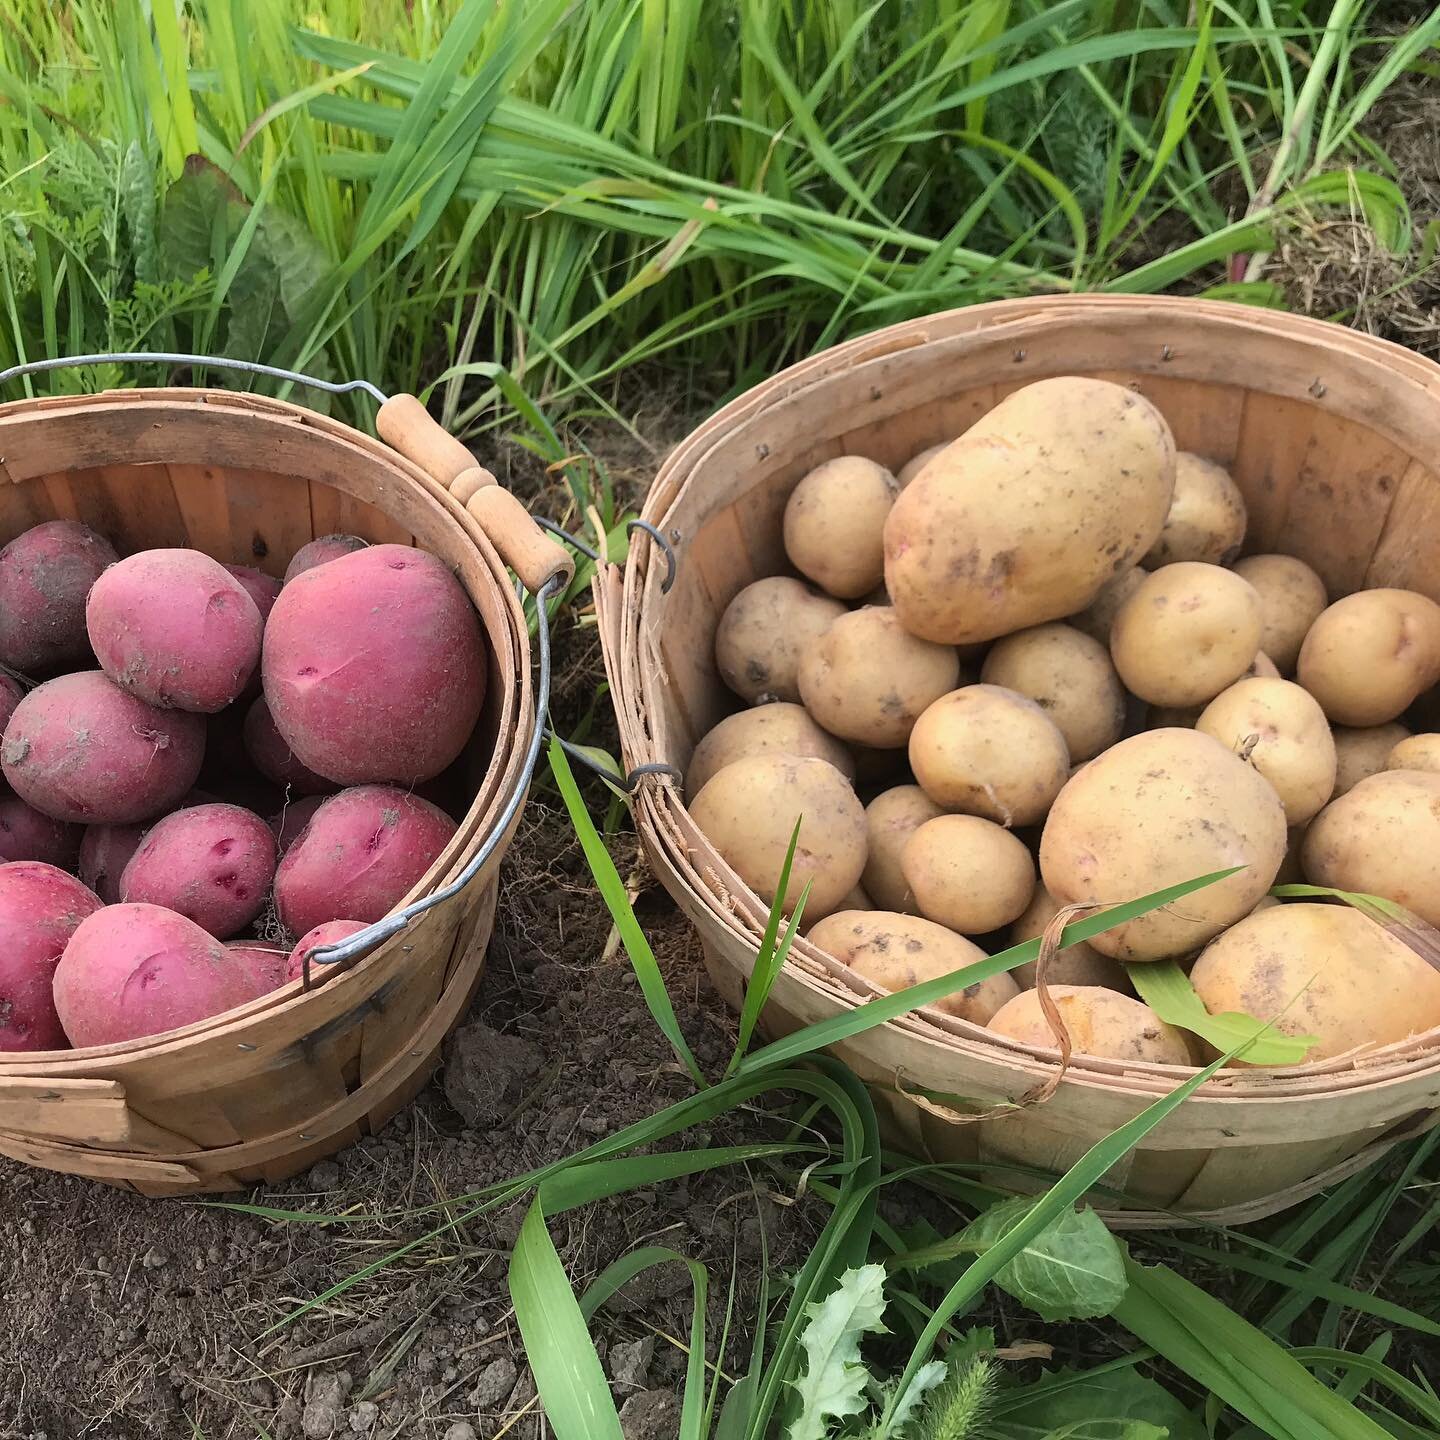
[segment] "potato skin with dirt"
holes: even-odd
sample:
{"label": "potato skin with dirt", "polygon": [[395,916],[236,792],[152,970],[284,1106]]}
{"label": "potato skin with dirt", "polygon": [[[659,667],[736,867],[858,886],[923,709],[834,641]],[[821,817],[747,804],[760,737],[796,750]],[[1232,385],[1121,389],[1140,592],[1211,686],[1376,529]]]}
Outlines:
{"label": "potato skin with dirt", "polygon": [[935,701],[917,721],[909,741],[910,765],[924,793],[944,809],[979,815],[1011,828],[1041,821],[1066,781],[1071,761],[1061,731],[1033,700],[998,686],[982,684],[963,687]]}
{"label": "potato skin with dirt", "polygon": [[1323,580],[1309,565],[1294,557],[1282,554],[1262,554],[1240,558],[1232,569],[1255,588],[1261,599],[1262,625],[1260,649],[1269,656],[1284,677],[1293,676],[1303,641],[1313,623],[1328,605],[1328,596]]}
{"label": "potato skin with dirt", "polygon": [[286,569],[283,583],[288,583],[303,573],[346,555],[365,549],[368,542],[357,536],[341,533],[335,533],[314,539],[303,546],[293,556]]}
{"label": "potato skin with dirt", "polygon": [[832,912],[859,881],[865,864],[866,827],[864,809],[842,772],[823,760],[772,753],[739,759],[717,772],[689,805],[691,817],[725,861],[769,905],[775,899],[787,850],[797,821],[803,818],[783,910],[791,914],[808,880],[811,885],[804,916],[817,919]]}
{"label": "potato skin with dirt", "polygon": [[1326,807],[1308,826],[1301,855],[1305,874],[1310,883],[1379,896],[1406,907],[1434,926],[1440,926],[1440,774],[1414,770],[1383,771],[1358,782],[1350,791]]}
{"label": "potato skin with dirt", "polygon": [[[1193,1056],[1184,1033],[1166,1023],[1149,1007],[1138,1000],[1101,987],[1047,984],[1047,990],[1070,1036],[1072,1053],[1119,1060],[1178,1065],[1193,1065]],[[992,1017],[987,1029],[1031,1046],[1058,1050],[1058,1041],[1042,1009],[1038,992],[1032,989],[1024,991]]]}
{"label": "potato skin with dirt", "polygon": [[1384,588],[1359,591],[1334,602],[1315,621],[1302,643],[1296,670],[1298,682],[1316,698],[1332,723],[1354,727],[1376,726],[1396,720],[1413,701],[1440,678],[1440,606],[1419,592]]}
{"label": "potato skin with dirt", "polygon": [[1092,758],[1121,738],[1125,721],[1125,694],[1106,647],[1092,637],[1068,624],[1048,623],[999,639],[991,648],[981,670],[981,682],[1010,689],[1035,701],[1057,726],[1065,740],[1072,763]]}
{"label": "potato skin with dirt", "polygon": [[1287,833],[1281,800],[1267,781],[1212,737],[1194,730],[1162,729],[1131,737],[1084,766],[1062,790],[1046,822],[1039,851],[1043,883],[1059,903],[1119,904],[1234,865],[1243,869],[1176,902],[1095,936],[1089,943],[1100,952],[1126,962],[1156,960],[1192,953],[1250,911],[1269,889],[1285,855]]}
{"label": "potato skin with dirt", "polygon": [[1410,736],[1410,730],[1398,721],[1381,726],[1356,728],[1340,726],[1333,727],[1332,734],[1337,754],[1337,777],[1332,799],[1337,799],[1361,780],[1386,769],[1389,756],[1398,744]]}
{"label": "potato skin with dirt", "polygon": [[89,664],[92,651],[86,631],[85,612],[89,591],[105,571],[120,559],[111,543],[81,523],[56,520],[31,527],[0,550],[0,663],[32,678]]}
{"label": "potato skin with dirt", "polygon": [[904,748],[919,716],[937,699],[955,688],[960,680],[960,662],[955,649],[916,638],[903,629],[893,608],[867,605],[835,620],[802,659],[798,678],[802,700],[810,715],[831,734],[874,748]]}
{"label": "potato skin with dirt", "polygon": [[1115,616],[1126,601],[1145,580],[1151,572],[1145,568],[1137,565],[1121,572],[1105,584],[1087,608],[1069,617],[1067,623],[1108,647],[1110,634]]}
{"label": "potato skin with dirt", "polygon": [[921,825],[911,836],[902,853],[902,872],[922,916],[961,934],[978,935],[995,931],[1014,921],[1030,903],[1035,887],[1035,866],[1029,851],[1020,839],[993,822],[973,815],[942,815]]}
{"label": "potato skin with dirt", "polygon": [[1223,466],[1202,456],[1182,451],[1177,454],[1172,502],[1159,538],[1143,559],[1146,567],[1154,569],[1183,560],[1227,566],[1239,553],[1246,531],[1248,515],[1243,495]]}
{"label": "potato skin with dirt", "polygon": [[1159,536],[1173,493],[1176,450],[1167,424],[1150,402],[1123,386],[1087,377],[1059,377],[1036,382],[1008,396],[934,460],[902,491],[884,526],[886,585],[905,628],[925,639],[950,644],[987,640],[1085,609],[1113,577],[1139,560]]}
{"label": "potato skin with dirt", "polygon": [[53,819],[30,806],[18,797],[0,794],[0,863],[29,861],[47,864],[64,871],[74,871],[79,856],[83,833],[80,827]]}
{"label": "potato skin with dirt", "polygon": [[1212,942],[1195,962],[1190,978],[1210,1013],[1239,1011],[1273,1023],[1276,1030],[1289,1036],[1314,1035],[1319,1042],[1306,1053],[1307,1062],[1327,1059],[1362,1046],[1389,1044],[1440,1025],[1440,974],[1404,943],[1355,908],[1341,904],[1288,903],[1250,915]]}
{"label": "potato skin with dirt", "polygon": [[763,705],[728,716],[711,729],[694,749],[686,776],[686,794],[693,799],[717,772],[740,758],[762,754],[779,754],[818,758],[834,766],[849,782],[854,780],[854,763],[845,745],[819,726],[800,705],[783,702]]}
{"label": "potato skin with dirt", "polygon": [[1288,827],[1304,825],[1328,803],[1334,790],[1336,769],[1335,743],[1323,711],[1315,700],[1298,685],[1282,679],[1257,678],[1238,681],[1210,702],[1194,726],[1242,756],[1248,751],[1248,762],[1274,787],[1284,807]]}
{"label": "potato skin with dirt", "polygon": [[804,476],[788,499],[783,519],[783,538],[786,552],[793,566],[830,595],[842,599],[858,599],[873,590],[884,578],[883,526],[900,490],[895,477],[881,465],[861,456],[847,455],[824,462]]}
{"label": "potato skin with dirt", "polygon": [[[822,920],[808,931],[809,940],[885,991],[902,990],[987,959],[985,952],[969,940],[923,918],[882,911],[840,911]],[[941,999],[930,1007],[983,1026],[1019,990],[1009,975],[1001,974],[976,983]]]}
{"label": "potato skin with dirt", "polygon": [[913,913],[916,907],[902,868],[903,851],[910,838],[920,826],[944,813],[918,785],[897,785],[879,794],[866,806],[867,857],[862,879],[863,887],[878,908],[897,913]]}
{"label": "potato skin with dirt", "polygon": [[844,604],[791,577],[777,576],[760,579],[742,589],[727,607],[717,627],[715,649],[717,668],[728,687],[752,705],[767,699],[799,703],[798,673],[802,658],[835,620],[847,613]]}
{"label": "potato skin with dirt", "polygon": [[1216,566],[1183,561],[1152,572],[1118,610],[1111,629],[1110,646],[1113,662],[1126,689],[1153,706],[1180,707],[1204,704],[1243,676],[1256,659],[1261,631],[1260,597],[1246,581]]}
{"label": "potato skin with dirt", "polygon": [[1406,737],[1396,744],[1387,757],[1385,765],[1385,770],[1418,770],[1440,773],[1440,734],[1429,732]]}
{"label": "potato skin with dirt", "polygon": [[[1127,994],[1133,993],[1133,988],[1123,966],[1111,957],[1101,954],[1088,943],[1082,941],[1057,951],[1048,968],[1047,983],[1083,986],[1099,986]],[[1009,943],[1013,945],[1041,936],[1060,906],[1042,884],[1037,884],[1030,904],[1011,926]],[[1025,962],[1009,972],[1023,991],[1034,988],[1038,962]]]}

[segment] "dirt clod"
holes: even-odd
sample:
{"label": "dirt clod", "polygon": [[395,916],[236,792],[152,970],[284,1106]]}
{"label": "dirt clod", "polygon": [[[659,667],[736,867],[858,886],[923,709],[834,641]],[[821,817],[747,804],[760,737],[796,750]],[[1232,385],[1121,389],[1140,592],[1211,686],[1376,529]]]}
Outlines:
{"label": "dirt clod", "polygon": [[444,1083],[445,1096],[455,1111],[472,1127],[482,1130],[499,1125],[521,1100],[527,1083],[541,1067],[544,1057],[542,1050],[523,1038],[498,1032],[479,1020],[459,1029],[449,1042]]}
{"label": "dirt clod", "polygon": [[626,1440],[678,1440],[680,1409],[676,1393],[667,1389],[640,1392],[626,1401],[620,1411],[621,1428]]}

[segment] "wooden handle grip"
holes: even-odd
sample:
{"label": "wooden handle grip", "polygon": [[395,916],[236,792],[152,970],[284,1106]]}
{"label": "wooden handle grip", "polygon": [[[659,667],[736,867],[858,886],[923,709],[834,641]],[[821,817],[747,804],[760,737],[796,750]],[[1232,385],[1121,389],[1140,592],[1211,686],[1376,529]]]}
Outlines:
{"label": "wooden handle grip", "polygon": [[519,500],[497,484],[491,483],[474,490],[465,503],[468,511],[481,527],[502,558],[531,593],[537,593],[544,584],[556,576],[563,576],[567,584],[574,574],[574,562],[569,552],[542,531]]}
{"label": "wooden handle grip", "polygon": [[383,403],[376,417],[376,431],[382,439],[447,487],[462,473],[476,466],[475,458],[466,446],[452,436],[434,419],[414,395],[398,394]]}

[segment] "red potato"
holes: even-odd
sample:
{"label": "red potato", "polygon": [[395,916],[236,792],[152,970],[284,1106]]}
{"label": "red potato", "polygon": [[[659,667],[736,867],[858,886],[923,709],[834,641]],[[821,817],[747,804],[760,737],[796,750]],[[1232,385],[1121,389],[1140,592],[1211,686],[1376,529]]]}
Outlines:
{"label": "red potato", "polygon": [[151,828],[125,867],[121,880],[122,902],[164,906],[189,919],[222,940],[245,929],[261,911],[276,871],[275,835],[260,816],[234,805],[214,804],[184,808],[164,818]]}
{"label": "red potato", "polygon": [[0,735],[2,735],[11,716],[25,694],[24,687],[10,675],[0,672]]}
{"label": "red potato", "polygon": [[17,796],[0,797],[0,862],[32,861],[45,863],[63,870],[73,870],[78,859],[82,835],[79,827],[55,820],[34,809]]}
{"label": "red potato", "polygon": [[[288,958],[286,976],[289,981],[303,977],[305,958],[319,947],[335,944],[360,932],[368,927],[367,923],[351,920],[332,920],[318,925],[302,937]],[[311,969],[312,982],[324,978],[331,967],[312,962]]]}
{"label": "red potato", "polygon": [[368,542],[354,535],[336,533],[315,539],[305,545],[294,555],[285,572],[284,581],[287,584],[301,574],[349,554],[367,548]]}
{"label": "red potato", "polygon": [[384,917],[425,874],[457,831],[457,824],[435,806],[394,787],[364,786],[348,789],[322,803],[300,837],[290,846],[275,875],[275,901],[281,921],[292,934],[302,935],[338,915],[371,923]]}
{"label": "red potato", "polygon": [[289,746],[276,728],[266,700],[263,695],[250,706],[244,722],[243,739],[246,754],[251,764],[270,781],[298,795],[329,795],[338,788],[334,783],[316,774],[295,757]]}
{"label": "red potato", "polygon": [[255,603],[261,615],[262,621],[267,620],[284,583],[279,579],[253,567],[238,565],[225,565],[224,569],[240,583]]}
{"label": "red potato", "polygon": [[102,573],[120,559],[108,541],[81,523],[54,520],[31,528],[0,550],[0,662],[27,675],[47,674],[87,664],[91,653],[85,622],[86,598]]}
{"label": "red potato", "polygon": [[86,607],[86,622],[90,640],[102,668],[123,689],[154,706],[211,714],[223,709],[241,695],[259,663],[264,624],[259,608],[244,586],[218,562],[197,550],[158,549],[138,553],[111,567],[92,588]]}
{"label": "red potato", "polygon": [[76,879],[45,863],[0,863],[0,1052],[34,1051],[64,1048],[68,1044],[51,994],[55,965],[82,921],[101,909],[101,900]]}
{"label": "red potato", "polygon": [[86,827],[80,846],[78,870],[81,880],[108,905],[117,903],[121,900],[120,884],[123,871],[144,837],[148,826],[141,824],[117,825],[105,824]]}
{"label": "red potato", "polygon": [[278,988],[288,981],[287,968],[289,954],[286,950],[251,941],[230,941],[225,946],[226,951],[248,966],[252,967],[256,982],[261,988],[261,994]]}
{"label": "red potato", "polygon": [[304,831],[317,811],[329,796],[313,796],[287,804],[284,809],[271,819],[270,828],[276,837],[278,854],[282,860],[288,850]]}
{"label": "red potato", "polygon": [[0,765],[13,790],[33,807],[58,820],[89,824],[128,824],[152,818],[173,808],[196,783],[204,755],[205,727],[199,715],[160,710],[123,691],[101,672],[89,671],[60,677],[30,691],[16,708],[0,745]]}
{"label": "red potato", "polygon": [[287,583],[267,625],[263,663],[264,689],[274,723],[296,757],[316,773],[344,785],[391,782],[410,786],[438,775],[459,756],[479,719],[487,683],[486,643],[474,608],[458,581],[438,558],[406,546],[380,545],[340,557]]}
{"label": "red potato", "polygon": [[54,1004],[65,1033],[75,1047],[110,1045],[171,1031],[228,1011],[264,994],[267,988],[256,971],[192,921],[170,910],[147,904],[121,903],[97,911],[80,923],[54,971]]}

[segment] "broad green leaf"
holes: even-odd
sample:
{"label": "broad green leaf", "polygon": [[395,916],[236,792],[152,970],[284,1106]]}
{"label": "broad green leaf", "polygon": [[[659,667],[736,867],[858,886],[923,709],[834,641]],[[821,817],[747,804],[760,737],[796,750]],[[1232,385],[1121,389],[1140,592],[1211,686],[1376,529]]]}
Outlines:
{"label": "broad green leaf", "polygon": [[1209,1013],[1189,978],[1174,960],[1129,965],[1125,968],[1140,998],[1167,1023],[1197,1034],[1217,1051],[1236,1051],[1236,1057],[1256,1066],[1279,1066],[1299,1063],[1318,1041],[1317,1036],[1289,1036],[1277,1032],[1271,1023],[1239,1012]]}
{"label": "broad green leaf", "polygon": [[993,1440],[1050,1440],[1061,1435],[1071,1440],[1204,1440],[1204,1426],[1170,1391],[1126,1365],[1087,1372],[1060,1371],[1037,1382],[1003,1393],[997,1400],[988,1430]]}
{"label": "broad green leaf", "polygon": [[[1109,1314],[1123,1298],[1127,1287],[1122,1248],[1092,1209],[1065,1210],[1028,1242],[994,1277],[994,1283],[1041,1317],[1052,1322],[1093,1318]],[[965,1229],[961,1238],[982,1253],[1026,1219],[1037,1203],[1032,1197],[1019,1197],[989,1208]]]}
{"label": "broad green leaf", "polygon": [[800,1409],[787,1431],[787,1440],[823,1440],[830,1431],[830,1421],[860,1414],[866,1409],[865,1393],[870,1377],[859,1355],[862,1335],[886,1332],[882,1318],[886,1304],[883,1291],[886,1271],[879,1265],[867,1265],[843,1273],[836,1288],[825,1298],[806,1307],[806,1325],[799,1338],[807,1360],[804,1373],[789,1379],[799,1398]]}

